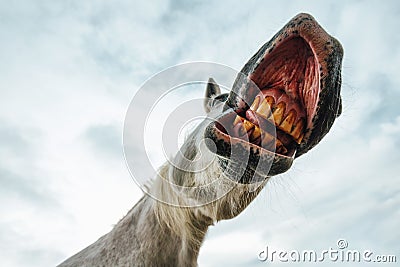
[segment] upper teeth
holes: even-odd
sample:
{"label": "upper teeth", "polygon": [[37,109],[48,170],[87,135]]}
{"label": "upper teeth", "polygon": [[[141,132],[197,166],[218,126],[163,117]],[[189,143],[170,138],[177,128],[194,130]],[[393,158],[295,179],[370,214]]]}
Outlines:
{"label": "upper teeth", "polygon": [[254,127],[254,124],[247,120],[244,120],[243,125],[246,131],[247,132]]}
{"label": "upper teeth", "polygon": [[251,139],[254,140],[261,136],[261,131],[259,127],[257,126],[255,126],[253,131],[251,135]]}
{"label": "upper teeth", "polygon": [[[266,101],[267,100],[262,100],[261,104],[259,105],[257,110],[255,110],[259,115],[265,119],[269,119],[271,114],[271,110],[270,107]],[[259,97],[255,98],[258,99],[258,98]]]}
{"label": "upper teeth", "polygon": [[[280,102],[275,105],[275,99],[271,96],[264,97],[258,94],[250,107],[250,109],[256,113],[261,117],[267,120],[271,120],[273,118],[275,124],[278,128],[291,135],[295,140],[299,144],[300,144],[304,136],[305,123],[304,118],[297,118],[298,116],[297,112],[293,109],[287,112],[286,111],[287,106],[284,102]],[[243,127],[241,134],[248,132],[254,127],[254,129],[250,137],[252,141],[253,140],[258,138],[261,134],[260,128],[249,121],[239,116],[238,115],[235,119],[233,124],[235,125],[242,121]],[[271,138],[265,134],[264,135],[262,141],[270,140],[268,141],[269,143]]]}
{"label": "upper teeth", "polygon": [[250,108],[250,109],[255,110],[258,108],[259,104],[260,97],[258,95],[253,102]]}
{"label": "upper teeth", "polygon": [[295,140],[300,144],[304,136],[304,129],[305,123],[303,119],[300,119],[297,123],[293,128],[292,132],[291,133]]}
{"label": "upper teeth", "polygon": [[274,120],[276,125],[280,125],[283,119],[283,116],[285,112],[286,104],[283,102],[277,104],[273,112]]}
{"label": "upper teeth", "polygon": [[286,117],[282,122],[280,125],[281,129],[288,133],[291,133],[293,124],[295,122],[296,116],[296,111],[292,110],[291,110]]}

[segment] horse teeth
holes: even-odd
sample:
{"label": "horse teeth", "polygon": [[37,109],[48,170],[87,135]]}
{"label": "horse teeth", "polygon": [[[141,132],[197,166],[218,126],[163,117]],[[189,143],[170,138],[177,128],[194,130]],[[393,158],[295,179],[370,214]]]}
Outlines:
{"label": "horse teeth", "polygon": [[280,125],[282,121],[283,117],[283,115],[285,111],[286,104],[283,102],[282,102],[278,104],[277,105],[273,113],[274,119],[276,125]]}
{"label": "horse teeth", "polygon": [[296,141],[299,145],[302,141],[304,137],[304,133],[302,133],[298,139]]}
{"label": "horse teeth", "polygon": [[275,102],[274,98],[271,96],[267,96],[265,99],[265,100],[268,104],[270,107],[274,106]]}
{"label": "horse teeth", "polygon": [[251,110],[256,111],[259,105],[260,99],[259,95],[258,97],[257,95],[256,97],[250,108]]}
{"label": "horse teeth", "polygon": [[276,147],[275,152],[281,154],[286,154],[288,151],[281,141],[278,139],[276,139]]}
{"label": "horse teeth", "polygon": [[242,117],[241,117],[238,115],[237,115],[233,123],[233,125],[235,125],[242,121],[243,120]]}
{"label": "horse teeth", "polygon": [[267,119],[269,118],[271,113],[271,109],[267,102],[264,99],[259,106],[256,112],[258,113],[256,114],[258,114],[265,119]]}
{"label": "horse teeth", "polygon": [[267,132],[263,132],[263,134],[261,144],[263,147],[268,145],[275,139],[274,136],[273,136]]}
{"label": "horse teeth", "polygon": [[276,146],[277,148],[284,145],[283,144],[279,139],[278,139],[276,139]]}
{"label": "horse teeth", "polygon": [[291,133],[293,125],[294,121],[295,123],[296,115],[296,111],[292,110],[289,113],[280,125],[280,128],[286,132],[287,133]]}
{"label": "horse teeth", "polygon": [[300,144],[304,136],[304,128],[305,124],[303,119],[300,119],[293,128],[294,128],[291,133],[291,134],[298,144]]}
{"label": "horse teeth", "polygon": [[247,132],[255,126],[254,124],[247,120],[244,120],[243,125],[246,131]]}
{"label": "horse teeth", "polygon": [[[278,143],[276,147],[276,152],[282,154],[286,154],[288,151],[284,145],[279,141],[280,142],[279,146]],[[278,138],[277,140],[279,140]]]}
{"label": "horse teeth", "polygon": [[261,131],[259,127],[257,126],[255,126],[253,131],[251,135],[251,140],[255,140],[256,139],[261,135]]}

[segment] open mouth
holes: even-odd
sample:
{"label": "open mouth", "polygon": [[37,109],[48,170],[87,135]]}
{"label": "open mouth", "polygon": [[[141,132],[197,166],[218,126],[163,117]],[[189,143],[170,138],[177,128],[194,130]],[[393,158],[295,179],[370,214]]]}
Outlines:
{"label": "open mouth", "polygon": [[[341,66],[343,55],[343,49],[340,43],[320,26],[310,14],[299,14],[287,23],[269,42],[265,43],[245,65],[236,79],[231,91],[225,100],[223,114],[207,127],[205,136],[213,141],[219,160],[239,182],[246,183],[253,181],[252,175],[259,175],[258,181],[265,177],[285,172],[290,168],[294,159],[306,153],[316,145],[329,131],[335,120],[341,113],[341,99],[340,95],[341,79]],[[244,169],[244,175],[234,174]],[[211,141],[208,147],[212,148]]]}
{"label": "open mouth", "polygon": [[294,37],[283,42],[263,58],[256,69],[249,77],[256,86],[249,86],[245,96],[240,99],[240,107],[233,112],[220,118],[216,126],[218,130],[232,138],[239,139],[243,142],[248,142],[257,147],[289,157],[294,156],[297,148],[312,125],[312,119],[315,113],[318,100],[320,75],[317,60],[309,44],[300,37]]}

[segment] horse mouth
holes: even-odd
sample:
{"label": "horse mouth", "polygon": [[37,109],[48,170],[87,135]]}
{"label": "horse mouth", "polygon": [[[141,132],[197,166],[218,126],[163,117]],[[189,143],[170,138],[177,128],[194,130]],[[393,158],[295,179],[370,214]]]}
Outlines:
{"label": "horse mouth", "polygon": [[217,130],[230,137],[249,143],[257,149],[263,149],[283,156],[292,157],[305,136],[308,129],[312,128],[312,119],[315,114],[320,90],[319,85],[320,72],[318,66],[318,62],[309,44],[303,38],[297,37],[288,40],[276,47],[273,52],[266,55],[253,73],[249,77],[249,83],[247,93],[239,99],[239,108],[219,119],[215,126]]}
{"label": "horse mouth", "polygon": [[[281,173],[289,169],[294,158],[305,153],[318,143],[329,130],[341,110],[340,89],[340,73],[343,51],[339,42],[324,31],[309,14],[300,14],[294,18],[253,56],[238,76],[225,104],[225,111],[215,122],[211,124],[206,135],[215,141],[217,149],[216,153],[231,162],[245,160],[245,164],[235,163],[248,171],[258,173],[264,177]],[[232,158],[231,151],[233,147],[240,147],[248,155],[248,159]],[[258,166],[265,164],[271,167],[267,170],[259,170]]]}

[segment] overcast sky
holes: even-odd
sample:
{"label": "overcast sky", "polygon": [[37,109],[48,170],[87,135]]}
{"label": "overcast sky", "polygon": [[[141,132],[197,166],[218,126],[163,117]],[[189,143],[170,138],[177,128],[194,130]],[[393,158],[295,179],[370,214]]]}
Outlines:
{"label": "overcast sky", "polygon": [[[296,161],[292,169],[273,179],[245,212],[233,220],[222,222],[211,228],[200,254],[199,266],[265,266],[271,263],[258,261],[257,255],[267,245],[272,248],[291,250],[314,249],[318,251],[335,247],[338,238],[346,238],[350,249],[371,250],[377,254],[395,254],[400,262],[400,151],[400,110],[398,106],[400,95],[400,3],[394,1],[208,1],[47,1],[0,1],[0,266],[53,266],[85,247],[107,232],[134,204],[142,194],[127,171],[122,150],[122,132],[125,113],[135,92],[148,77],[172,65],[198,60],[216,62],[238,69],[293,16],[300,12],[311,13],[327,31],[341,41],[345,50],[342,93],[343,113],[325,139],[314,149]],[[153,157],[160,155],[154,147]]]}

